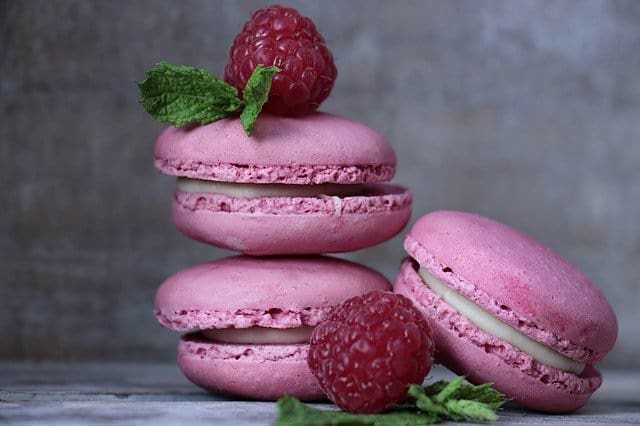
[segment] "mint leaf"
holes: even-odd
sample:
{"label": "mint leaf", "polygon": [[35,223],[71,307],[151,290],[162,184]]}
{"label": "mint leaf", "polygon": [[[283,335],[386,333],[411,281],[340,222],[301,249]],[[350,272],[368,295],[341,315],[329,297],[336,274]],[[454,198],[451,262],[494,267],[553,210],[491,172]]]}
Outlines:
{"label": "mint leaf", "polygon": [[464,420],[478,422],[485,422],[494,421],[498,418],[494,410],[486,404],[481,402],[470,400],[449,400],[446,404],[446,408],[449,412],[449,416],[452,420],[459,421]]}
{"label": "mint leaf", "polygon": [[464,377],[459,376],[455,379],[442,388],[434,397],[434,399],[437,403],[441,404],[445,403],[449,400],[456,396],[457,392],[458,392],[462,389]]}
{"label": "mint leaf", "polygon": [[416,406],[421,410],[425,412],[434,413],[439,416],[445,418],[448,416],[448,410],[441,405],[433,401],[426,393],[424,388],[418,385],[410,385],[409,389],[408,394],[416,400]]}
{"label": "mint leaf", "polygon": [[458,377],[450,382],[442,380],[423,388],[417,385],[411,385],[408,392],[415,400],[415,404],[420,410],[437,414],[441,420],[485,422],[497,420],[496,412],[506,401],[504,395],[493,388],[491,383],[487,383],[477,386],[465,383],[463,377]]}
{"label": "mint leaf", "polygon": [[[424,394],[432,398],[439,394],[441,399],[443,396],[442,392],[446,387],[448,392],[455,390],[450,396],[455,399],[473,400],[487,404],[491,408],[495,410],[500,408],[507,400],[503,394],[492,387],[492,383],[486,383],[476,386],[462,382],[463,377],[459,377],[451,383],[444,380],[437,381],[424,388]],[[455,389],[449,387],[455,383]],[[417,385],[411,385],[419,388]]]}
{"label": "mint leaf", "polygon": [[147,72],[145,80],[138,84],[141,95],[140,103],[156,120],[172,124],[176,126],[182,126],[195,122],[206,124],[231,115],[242,106],[242,101],[238,97],[236,89],[205,70],[181,65],[176,66],[165,62],[159,62],[155,68]]}
{"label": "mint leaf", "polygon": [[240,117],[241,122],[246,133],[250,136],[252,132],[257,118],[268,98],[272,83],[273,75],[281,71],[278,67],[272,66],[266,67],[262,64],[258,64],[248,80],[243,91],[243,97],[245,105]]}
{"label": "mint leaf", "polygon": [[423,388],[420,386],[416,385],[412,385],[410,386],[415,386],[423,389],[425,394],[430,397],[432,397],[439,393],[441,390],[447,386],[449,382],[445,380],[442,380],[435,382],[430,385]]}
{"label": "mint leaf", "polygon": [[486,383],[478,386],[465,385],[457,392],[456,397],[457,399],[466,400],[472,400],[486,404],[492,409],[495,410],[499,409],[507,400],[503,394],[492,387],[492,383]]}
{"label": "mint leaf", "polygon": [[416,426],[432,424],[438,422],[438,417],[432,414],[406,410],[393,411],[381,414],[365,415],[352,414],[340,411],[326,410],[320,410],[310,407],[291,397],[283,397],[277,402],[278,416],[273,426],[297,426],[301,425],[314,426]]}
{"label": "mint leaf", "polygon": [[340,411],[320,410],[312,408],[291,397],[284,397],[278,401],[278,417],[273,426],[290,426],[302,424],[312,426],[410,426],[433,424],[448,420],[460,421],[487,422],[497,420],[496,411],[506,400],[503,394],[492,388],[490,383],[477,386],[464,383],[464,377],[459,377],[450,382],[444,381],[436,382],[429,386],[410,385],[408,391],[410,398],[405,403],[396,405],[392,411],[386,413],[370,415],[362,415],[352,414]]}

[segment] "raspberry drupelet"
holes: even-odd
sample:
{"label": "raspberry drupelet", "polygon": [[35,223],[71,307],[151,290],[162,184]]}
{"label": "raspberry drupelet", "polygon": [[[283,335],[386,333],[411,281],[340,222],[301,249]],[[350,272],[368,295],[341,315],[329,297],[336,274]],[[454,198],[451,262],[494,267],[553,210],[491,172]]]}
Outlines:
{"label": "raspberry drupelet", "polygon": [[406,398],[409,384],[421,384],[431,367],[433,345],[431,330],[426,321],[410,300],[401,295],[377,290],[348,300],[330,312],[326,320],[319,324],[312,333],[308,358],[309,366],[323,390],[334,403],[344,410],[355,413],[375,413],[384,411]]}
{"label": "raspberry drupelet", "polygon": [[294,116],[313,112],[329,96],[337,76],[337,71],[331,51],[327,47],[324,39],[310,19],[301,15],[294,9],[275,5],[255,12],[236,37],[229,52],[228,62],[225,68],[224,80],[238,89],[241,93],[257,64],[268,66],[277,66],[282,71],[274,75],[269,98],[263,109],[273,114]]}

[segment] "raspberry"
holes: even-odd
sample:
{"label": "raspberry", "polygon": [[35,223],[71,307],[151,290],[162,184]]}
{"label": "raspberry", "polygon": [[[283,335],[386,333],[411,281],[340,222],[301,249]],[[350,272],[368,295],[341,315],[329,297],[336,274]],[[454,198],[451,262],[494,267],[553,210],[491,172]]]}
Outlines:
{"label": "raspberry", "polygon": [[343,410],[355,413],[375,413],[384,411],[407,397],[408,384],[420,384],[430,369],[433,352],[433,344],[431,330],[421,313],[413,306],[411,301],[402,295],[377,290],[349,299],[329,313],[326,320],[317,325],[311,336],[308,363],[320,386],[330,399]]}
{"label": "raspberry", "polygon": [[329,96],[337,76],[337,70],[333,61],[333,56],[312,21],[294,9],[275,5],[256,11],[234,40],[225,69],[224,80],[235,87],[241,92],[254,69],[259,63],[268,66],[275,65],[282,70],[273,77],[269,99],[262,110],[281,115],[301,115],[313,111]]}

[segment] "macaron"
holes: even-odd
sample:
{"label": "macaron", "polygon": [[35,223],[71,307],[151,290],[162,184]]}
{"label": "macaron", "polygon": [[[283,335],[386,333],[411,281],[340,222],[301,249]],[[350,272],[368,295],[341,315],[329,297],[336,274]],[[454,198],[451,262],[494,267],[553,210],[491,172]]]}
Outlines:
{"label": "macaron", "polygon": [[173,203],[173,220],[178,229],[190,238],[216,246],[252,255],[295,254],[313,254],[354,251],[383,242],[400,232],[410,217],[412,197],[407,188],[383,183],[394,177],[397,157],[388,141],[367,126],[335,115],[317,112],[294,118],[264,114],[259,117],[251,137],[246,135],[238,118],[223,119],[207,125],[182,128],[169,127],[159,136],[155,146],[155,166],[160,172],[178,177]]}
{"label": "macaron", "polygon": [[178,351],[178,363],[185,376],[195,384],[210,391],[259,400],[276,400],[286,394],[305,400],[322,399],[323,394],[307,364],[310,333],[330,308],[346,299],[377,289],[391,291],[391,284],[384,276],[369,268],[344,260],[322,256],[278,257],[259,257],[237,256],[192,267],[177,273],[166,280],[158,290],[155,302],[155,314],[160,324],[172,330],[187,332],[180,340]]}
{"label": "macaron", "polygon": [[451,211],[439,211],[428,214],[417,221],[403,242],[410,258],[403,260],[394,290],[410,298],[430,321],[433,327],[437,361],[476,384],[492,382],[496,388],[520,405],[541,411],[561,413],[574,411],[583,406],[603,380],[594,366],[613,348],[617,335],[617,320],[611,307],[601,292],[585,275],[550,249],[511,227],[475,214]]}

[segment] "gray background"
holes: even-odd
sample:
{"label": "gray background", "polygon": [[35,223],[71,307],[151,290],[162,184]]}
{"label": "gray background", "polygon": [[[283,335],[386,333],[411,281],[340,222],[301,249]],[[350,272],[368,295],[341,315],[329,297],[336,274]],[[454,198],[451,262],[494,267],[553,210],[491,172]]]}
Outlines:
{"label": "gray background", "polygon": [[[322,108],[369,124],[392,140],[400,161],[396,181],[411,186],[415,196],[413,220],[429,210],[448,208],[476,211],[509,223],[540,239],[586,271],[609,297],[620,319],[620,340],[606,362],[610,366],[639,366],[637,329],[640,324],[638,279],[640,238],[640,1],[496,1],[380,2],[288,2],[315,20],[333,50],[340,74],[332,95]],[[154,138],[162,128],[138,107],[135,83],[159,60],[204,67],[221,74],[231,41],[246,19],[263,2],[61,1],[5,1],[0,1],[0,156],[3,168],[0,191],[0,359],[147,359],[168,360],[174,358],[176,335],[157,326],[152,314],[153,291],[166,276],[189,265],[228,254],[185,239],[172,227],[169,210],[173,179],[155,173],[151,163]],[[388,243],[348,255],[393,277],[403,253],[400,236]]]}

